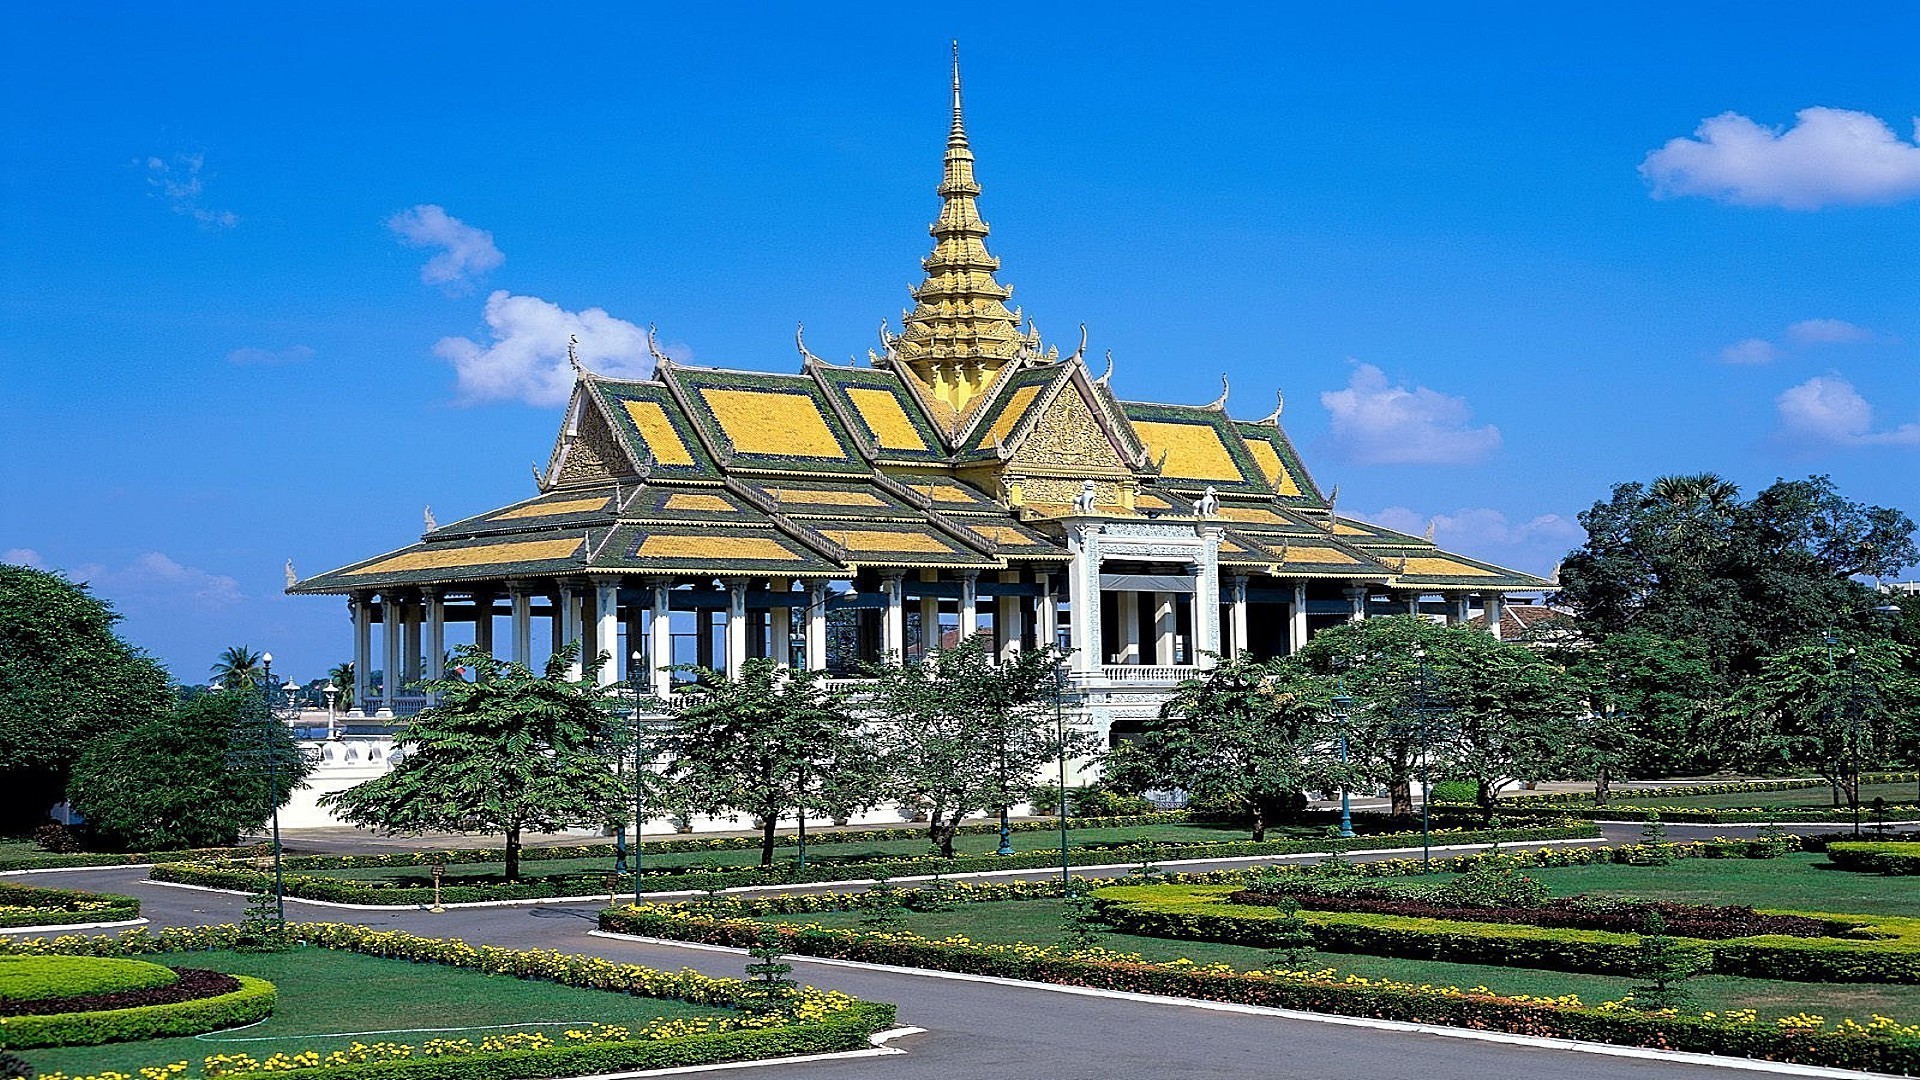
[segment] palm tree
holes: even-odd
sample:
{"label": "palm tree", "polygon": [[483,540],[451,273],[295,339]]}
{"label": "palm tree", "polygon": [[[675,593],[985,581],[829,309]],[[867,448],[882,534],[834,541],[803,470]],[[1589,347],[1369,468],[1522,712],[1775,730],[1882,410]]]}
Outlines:
{"label": "palm tree", "polygon": [[227,689],[253,688],[264,675],[261,654],[244,645],[229,647],[222,652],[211,669],[214,680]]}
{"label": "palm tree", "polygon": [[355,706],[354,695],[355,680],[354,675],[354,661],[342,661],[328,672],[328,680],[338,688],[337,700],[339,709],[343,712],[351,710]]}

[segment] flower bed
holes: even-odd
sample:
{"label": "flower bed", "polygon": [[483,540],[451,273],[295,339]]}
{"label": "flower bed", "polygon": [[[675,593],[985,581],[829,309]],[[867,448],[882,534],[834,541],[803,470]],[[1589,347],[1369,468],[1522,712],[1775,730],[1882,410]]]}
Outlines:
{"label": "flower bed", "polygon": [[[1621,798],[1657,797],[1670,798],[1817,789],[1831,786],[1826,780],[1815,778],[1796,778],[1783,780],[1760,780],[1713,782],[1687,785],[1665,786],[1655,789],[1615,789],[1614,796]],[[1517,804],[1532,806],[1539,805],[1592,804],[1593,794],[1587,791],[1570,792],[1516,793],[1503,797],[1500,803],[1501,813]],[[1914,771],[1866,773],[1860,778],[1863,784],[1890,784],[1916,781],[1917,775]]]}
{"label": "flower bed", "polygon": [[[78,1011],[0,1016],[0,1049],[10,1050],[109,1043],[191,1035],[257,1022],[271,1014],[276,1003],[276,988],[264,980],[206,972],[188,978],[184,972],[173,985],[155,990],[125,992],[132,994],[159,995],[160,999],[144,1004],[114,1005],[110,1000],[106,1008],[81,1007]],[[102,995],[109,1000],[122,995]]]}
{"label": "flower bed", "polygon": [[1836,866],[1844,870],[1859,872],[1870,872],[1893,876],[1920,875],[1920,842],[1829,841],[1825,846],[1827,857]]}
{"label": "flower bed", "polygon": [[[1798,1017],[1763,1024],[1751,1013],[1683,1015],[1673,1012],[1639,1013],[1617,1002],[1591,1007],[1570,996],[1551,999],[1499,996],[1480,988],[1418,986],[1322,972],[1236,972],[1221,965],[1151,964],[1136,957],[1093,950],[1076,954],[1034,945],[981,945],[961,939],[934,941],[914,935],[783,926],[775,928],[787,950],[799,954],[1046,982],[1469,1028],[1895,1073],[1920,1071],[1920,1025],[1902,1025],[1878,1016],[1864,1024],[1846,1019],[1831,1027],[1818,1018]],[[739,947],[758,939],[768,928],[747,920],[713,918],[651,906],[603,911],[600,925],[609,931]]]}
{"label": "flower bed", "polygon": [[1817,938],[1843,935],[1853,924],[1801,915],[1757,913],[1751,906],[1711,906],[1584,896],[1549,899],[1534,906],[1472,906],[1450,905],[1376,889],[1369,892],[1328,895],[1307,887],[1268,892],[1253,887],[1230,895],[1230,903],[1246,906],[1278,906],[1290,900],[1306,910],[1379,914],[1457,921],[1635,933],[1645,926],[1649,915],[1658,915],[1672,935],[1707,940],[1770,935]]}
{"label": "flower bed", "polygon": [[[341,924],[291,924],[292,935],[309,945],[413,962],[442,964],[494,974],[645,997],[669,998],[742,1010],[736,1018],[667,1021],[639,1029],[587,1025],[556,1040],[546,1035],[508,1035],[479,1040],[439,1039],[418,1045],[382,1043],[329,1054],[276,1055],[260,1061],[243,1054],[210,1056],[202,1064],[207,1077],[245,1077],[292,1072],[314,1080],[525,1080],[691,1066],[794,1054],[837,1052],[866,1046],[868,1036],[894,1023],[892,1005],[860,1001],[839,993],[802,988],[768,1009],[751,984],[688,970],[670,972],[598,958],[543,950],[515,950]],[[62,937],[0,942],[0,955],[74,955],[122,957],[234,947],[242,930],[231,925],[138,930],[111,937]],[[185,1062],[154,1066],[156,1076],[185,1074]],[[46,1073],[40,1080],[83,1080]]]}
{"label": "flower bed", "polygon": [[[1787,808],[1750,807],[1744,808],[1707,808],[1688,806],[1613,805],[1598,807],[1588,804],[1556,804],[1552,805],[1502,807],[1499,812],[1502,818],[1512,821],[1548,820],[1569,818],[1598,821],[1644,821],[1655,815],[1668,824],[1763,824],[1781,822],[1837,824],[1851,823],[1856,816],[1850,808],[1793,807]],[[1918,813],[1911,808],[1895,807],[1911,815]]]}
{"label": "flower bed", "polygon": [[244,848],[212,848],[149,852],[107,853],[54,853],[8,856],[0,856],[0,872],[8,872],[40,869],[89,868],[174,862],[215,858],[255,857],[271,853],[266,845],[254,845]]}
{"label": "flower bed", "polygon": [[[688,890],[860,880],[882,876],[909,876],[1048,869],[1059,865],[1059,852],[1042,850],[1006,856],[915,857],[842,864],[784,865],[723,870],[698,868],[647,870],[646,881],[657,889]],[[294,874],[283,877],[287,896],[340,903],[410,906],[432,903],[434,890],[405,882],[362,881]],[[606,874],[571,874],[488,885],[443,885],[439,895],[443,903],[494,902],[608,894]],[[1325,839],[1156,845],[1128,850],[1127,854],[1158,861],[1210,858],[1248,858],[1324,851],[1331,843]],[[179,863],[155,866],[152,879],[246,892],[267,891],[271,886],[271,873],[252,865]],[[1590,823],[1547,827],[1434,832],[1434,844],[1520,843],[1597,837],[1598,831]],[[1346,850],[1390,849],[1418,843],[1418,834],[1387,834],[1337,842]],[[1080,852],[1081,866],[1113,862],[1115,852]],[[616,880],[615,890],[631,893],[633,878],[630,874]]]}
{"label": "flower bed", "polygon": [[0,928],[45,926],[126,921],[139,918],[140,906],[137,898],[123,895],[41,887],[0,881]]}

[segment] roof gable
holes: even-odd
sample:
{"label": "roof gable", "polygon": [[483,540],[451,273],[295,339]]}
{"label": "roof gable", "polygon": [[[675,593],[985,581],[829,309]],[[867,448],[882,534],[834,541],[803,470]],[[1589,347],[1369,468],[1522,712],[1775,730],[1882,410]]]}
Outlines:
{"label": "roof gable", "polygon": [[615,433],[628,445],[632,457],[645,465],[649,475],[667,478],[712,478],[718,471],[672,392],[659,383],[621,382],[593,379],[589,383]]}
{"label": "roof gable", "polygon": [[855,434],[876,461],[928,463],[946,459],[946,443],[921,406],[921,402],[896,373],[883,369],[840,368],[823,365],[810,365],[810,371],[823,388],[851,432]]}
{"label": "roof gable", "polygon": [[868,471],[866,464],[817,382],[806,376],[678,367],[662,368],[662,374],[703,439],[728,470],[840,473]]}
{"label": "roof gable", "polygon": [[1200,490],[1211,486],[1222,492],[1270,494],[1274,489],[1232,422],[1221,409],[1202,406],[1181,406],[1134,402],[1121,403],[1137,437],[1145,446],[1149,460],[1160,468],[1160,484],[1182,490]]}

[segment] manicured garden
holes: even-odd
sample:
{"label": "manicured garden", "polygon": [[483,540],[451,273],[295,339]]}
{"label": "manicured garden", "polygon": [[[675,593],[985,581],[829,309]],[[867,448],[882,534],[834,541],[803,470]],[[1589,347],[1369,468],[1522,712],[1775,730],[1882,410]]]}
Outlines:
{"label": "manicured garden", "polygon": [[[1823,783],[1814,786],[1769,792],[1729,792],[1713,794],[1666,796],[1655,792],[1616,793],[1609,803],[1616,805],[1703,808],[1709,809],[1805,807],[1836,810],[1831,787]],[[1862,783],[1859,797],[1864,808],[1871,805],[1876,798],[1882,799],[1890,810],[1904,810],[1910,815],[1915,808],[1916,787],[1913,781],[1894,783]]]}
{"label": "manicured garden", "polygon": [[30,885],[0,880],[0,929],[99,924],[130,921],[139,918],[140,904],[136,898],[122,895]]}
{"label": "manicured garden", "polygon": [[[290,937],[307,943],[281,951],[235,951],[250,940],[238,927],[176,929],[99,938],[34,939],[0,942],[0,987],[23,986],[23,1000],[55,992],[50,1008],[85,1002],[66,989],[118,987],[134,996],[164,995],[173,987],[210,976],[239,983],[252,1005],[212,1022],[152,1031],[151,1016],[173,1006],[157,1004],[41,1016],[13,1008],[0,990],[0,1048],[18,1051],[45,1077],[122,1075],[208,1077],[289,1071],[314,1078],[403,1077],[416,1080],[484,1075],[535,1079],[853,1049],[892,1021],[892,1007],[783,983],[773,972],[762,981],[719,979],[689,971],[666,972],[584,956],[494,948],[342,925],[294,924]],[[88,988],[70,971],[48,974],[39,967],[111,966]]]}

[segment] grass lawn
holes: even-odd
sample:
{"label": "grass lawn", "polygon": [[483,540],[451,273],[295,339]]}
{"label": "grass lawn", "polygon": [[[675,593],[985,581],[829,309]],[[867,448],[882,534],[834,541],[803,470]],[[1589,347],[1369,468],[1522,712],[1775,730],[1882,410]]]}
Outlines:
{"label": "grass lawn", "polygon": [[1535,868],[1525,871],[1561,897],[1585,892],[1627,895],[1641,898],[1705,904],[1744,904],[1765,908],[1920,917],[1920,888],[1899,884],[1903,879],[1833,870],[1823,854],[1797,854],[1769,860],[1727,859],[1682,859],[1663,867],[1638,867],[1612,864],[1557,868]]}
{"label": "grass lawn", "polygon": [[[1667,797],[1648,792],[1636,792],[1629,796],[1616,795],[1609,803],[1627,806],[1666,806],[1703,808],[1801,807],[1832,809],[1832,788],[1823,786],[1792,790]],[[1916,791],[1915,783],[1903,782],[1898,784],[1867,784],[1862,786],[1860,798],[1864,809],[1876,796],[1885,799],[1891,809],[1903,803],[1908,811],[1913,810]]]}
{"label": "grass lawn", "polygon": [[[1686,983],[1698,1009],[1754,1008],[1769,1017],[1809,1011],[1835,1021],[1848,1015],[1864,1021],[1873,1014],[1887,1015],[1908,1022],[1920,1021],[1920,985],[1827,985],[1704,975]],[[1310,969],[1333,968],[1342,976],[1349,974],[1420,984],[1449,985],[1467,988],[1482,984],[1499,993],[1550,996],[1574,993],[1590,1005],[1630,994],[1635,979],[1482,965],[1399,959],[1340,953],[1315,953],[1299,966]],[[980,943],[1056,943],[1061,933],[1061,912],[1058,900],[957,905],[948,912],[906,912],[897,928],[937,939],[958,935]],[[1271,967],[1275,959],[1264,949],[1108,933],[1102,936],[1099,946],[1160,961],[1224,962],[1242,970]],[[766,916],[767,920],[862,930],[859,912],[828,912],[805,915]]]}
{"label": "grass lawn", "polygon": [[306,948],[287,953],[260,955],[206,952],[141,957],[171,966],[197,967],[266,978],[279,989],[276,1013],[259,1025],[193,1037],[19,1052],[42,1073],[95,1074],[106,1070],[133,1073],[142,1066],[188,1061],[195,1076],[208,1055],[246,1053],[261,1060],[276,1052],[331,1051],[359,1042],[390,1041],[418,1045],[434,1037],[478,1039],[492,1033],[541,1030],[557,1038],[569,1027],[595,1022],[640,1026],[655,1018],[727,1015],[723,1009],[533,981],[432,964],[416,964],[330,949]]}
{"label": "grass lawn", "polygon": [[[1094,845],[1134,844],[1149,840],[1164,843],[1198,843],[1249,840],[1250,832],[1240,827],[1179,824],[1077,830],[1069,833],[1069,844],[1079,849]],[[926,855],[930,846],[925,838],[853,843],[833,841],[827,833],[818,843],[810,837],[807,852],[808,862],[827,863],[869,860],[878,857],[912,857]],[[647,867],[713,866],[750,867],[759,865],[759,848],[673,853],[646,852]],[[522,877],[608,872],[611,868],[611,858],[522,860]],[[299,872],[306,875],[358,880],[416,879],[423,885],[431,882],[427,866],[400,866]],[[984,855],[998,850],[999,837],[995,834],[959,834],[954,845],[957,854]],[[1030,831],[1013,833],[1015,851],[1058,850],[1058,832]],[[446,881],[453,883],[457,878],[497,876],[505,872],[502,862],[448,864]],[[1275,840],[1320,836],[1324,830],[1317,826],[1268,828],[1268,839]],[[795,862],[798,856],[796,847],[776,847],[775,864]],[[1125,853],[1115,853],[1112,862],[1127,862]]]}

